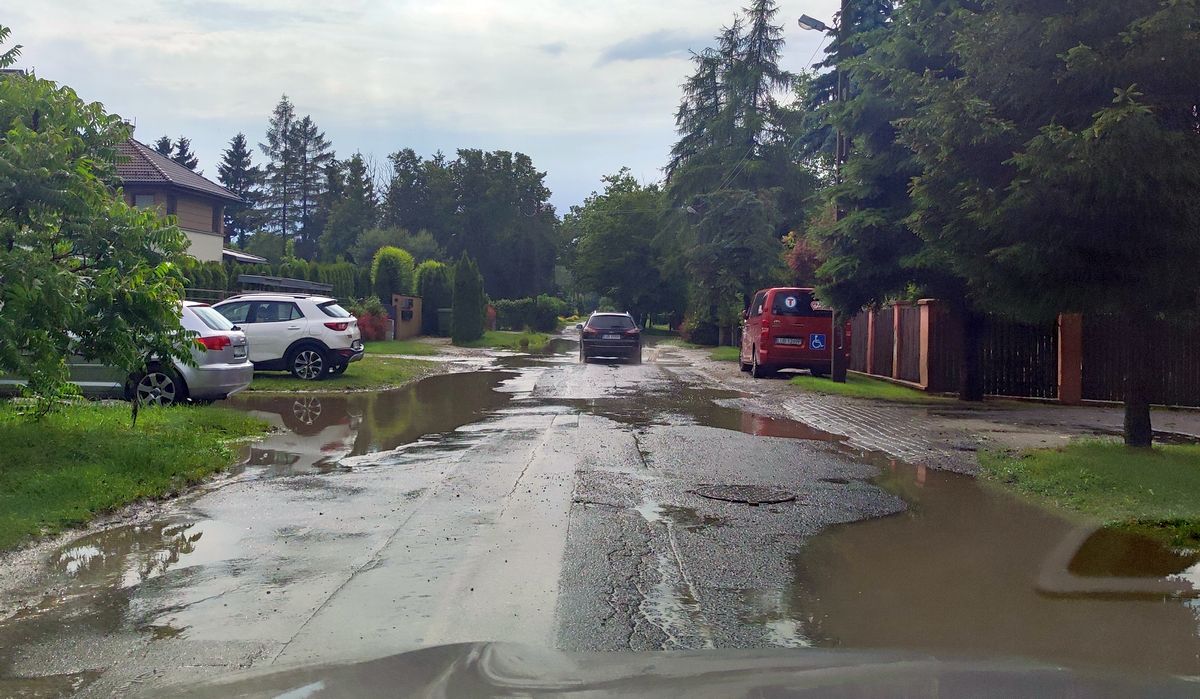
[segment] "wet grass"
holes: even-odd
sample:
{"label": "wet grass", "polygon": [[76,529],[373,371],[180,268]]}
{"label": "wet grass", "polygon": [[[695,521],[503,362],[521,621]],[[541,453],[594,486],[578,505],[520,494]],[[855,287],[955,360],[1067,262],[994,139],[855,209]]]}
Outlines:
{"label": "wet grass", "polygon": [[438,348],[433,345],[415,340],[384,340],[382,341],[372,341],[363,343],[367,355],[375,354],[425,356],[438,354]]}
{"label": "wet grass", "polygon": [[537,332],[521,332],[488,330],[481,339],[461,344],[460,346],[475,348],[485,348],[520,351],[539,351],[544,349],[549,343],[551,339],[549,335]]}
{"label": "wet grass", "polygon": [[661,346],[672,346],[687,349],[715,349],[710,346],[704,346],[688,342],[676,336],[673,336],[666,339],[658,340],[654,344]]}
{"label": "wet grass", "polygon": [[1117,441],[1080,440],[1063,448],[1030,450],[1017,453],[982,453],[979,459],[985,476],[1045,503],[1096,517],[1113,527],[1147,535],[1176,547],[1200,549],[1200,445],[1166,445],[1147,450],[1129,448]]}
{"label": "wet grass", "polygon": [[307,392],[330,393],[363,390],[381,390],[397,387],[428,374],[438,365],[428,361],[366,355],[361,361],[350,364],[343,374],[326,378],[320,381],[309,381],[298,379],[287,373],[279,372],[256,372],[251,385],[247,390],[253,392]]}
{"label": "wet grass", "polygon": [[857,374],[849,373],[845,384],[834,383],[829,377],[816,377],[809,375],[800,375],[793,378],[791,384],[807,391],[830,395],[835,395],[898,402],[921,403],[952,403],[952,399],[928,394],[902,385]]}
{"label": "wet grass", "polygon": [[717,347],[711,351],[710,358],[716,361],[733,362],[738,362],[740,359],[740,348],[736,347]]}
{"label": "wet grass", "polygon": [[144,498],[152,498],[174,493],[234,463],[237,451],[230,440],[256,435],[266,430],[266,423],[235,411],[217,407],[142,408],[136,428],[130,426],[130,407],[123,403],[82,403],[67,405],[36,422],[21,414],[21,407],[11,402],[0,402],[0,519],[0,549],[10,549],[42,533],[53,533],[89,522],[92,518]]}

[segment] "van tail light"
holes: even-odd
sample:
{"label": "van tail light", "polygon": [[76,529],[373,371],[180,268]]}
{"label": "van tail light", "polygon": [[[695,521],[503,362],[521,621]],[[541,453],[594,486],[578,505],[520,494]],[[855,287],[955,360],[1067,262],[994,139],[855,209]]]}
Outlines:
{"label": "van tail light", "polygon": [[340,332],[347,330],[350,324],[347,322],[324,322],[325,327],[335,331]]}
{"label": "van tail light", "polygon": [[206,350],[217,351],[229,346],[232,344],[230,338],[222,334],[217,336],[209,336],[196,338],[197,343],[203,346]]}

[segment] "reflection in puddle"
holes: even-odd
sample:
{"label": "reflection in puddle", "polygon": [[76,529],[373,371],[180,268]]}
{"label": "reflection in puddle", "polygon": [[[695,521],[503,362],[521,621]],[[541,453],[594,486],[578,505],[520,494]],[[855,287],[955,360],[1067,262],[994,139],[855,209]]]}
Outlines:
{"label": "reflection in puddle", "polygon": [[1174,551],[1149,538],[1128,532],[1102,528],[1084,542],[1070,562],[1069,571],[1073,574],[1088,577],[1149,577],[1160,578],[1180,574],[1185,574],[1200,561],[1200,553]]}
{"label": "reflection in puddle", "polygon": [[[1199,610],[1184,600],[1123,597],[1052,596],[1039,592],[1036,581],[1056,545],[1075,530],[1074,524],[968,477],[892,463],[875,482],[911,503],[906,512],[887,518],[839,526],[814,537],[793,561],[795,577],[791,592],[791,616],[804,622],[817,645],[863,648],[906,648],[995,657],[1032,657],[1047,661],[1200,675]],[[1128,556],[1095,554],[1111,539],[1101,536],[1082,564],[1100,574],[1104,568],[1127,573]]]}
{"label": "reflection in puddle", "polygon": [[428,437],[443,434],[479,420],[481,416],[504,405],[513,396],[498,390],[514,373],[481,371],[434,376],[400,389],[385,392],[320,395],[266,395],[244,394],[228,401],[228,407],[247,411],[285,429],[245,449],[243,465],[260,468],[263,476],[281,476],[330,472],[335,469],[342,458],[389,450]]}

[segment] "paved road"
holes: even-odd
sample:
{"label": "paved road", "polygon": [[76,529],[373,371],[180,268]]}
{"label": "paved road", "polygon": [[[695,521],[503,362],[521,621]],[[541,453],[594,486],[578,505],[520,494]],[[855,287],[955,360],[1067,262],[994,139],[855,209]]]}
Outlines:
{"label": "paved road", "polygon": [[[0,580],[20,580],[0,596],[0,695],[30,690],[85,696],[154,692],[165,683],[185,682],[244,669],[366,659],[420,647],[467,641],[508,641],[567,650],[638,650],[837,645],[837,638],[812,632],[837,625],[818,616],[830,583],[811,579],[797,555],[811,537],[835,525],[902,512],[906,501],[869,481],[890,461],[855,453],[841,438],[780,417],[780,406],[755,396],[748,382],[715,382],[677,352],[652,350],[645,365],[577,364],[570,355],[501,359],[484,369],[435,377],[398,392],[330,397],[247,397],[236,404],[276,423],[282,429],[248,451],[244,468],[194,494],[28,558],[30,575],[0,571]],[[769,486],[791,500],[756,506],[701,497],[709,486]],[[1173,607],[1156,618],[1154,629],[1192,617]],[[887,576],[849,555],[859,575]],[[1194,649],[1186,645],[1178,662],[1187,667]],[[819,549],[846,557],[837,542]],[[953,531],[955,523],[938,520],[938,531]]]}

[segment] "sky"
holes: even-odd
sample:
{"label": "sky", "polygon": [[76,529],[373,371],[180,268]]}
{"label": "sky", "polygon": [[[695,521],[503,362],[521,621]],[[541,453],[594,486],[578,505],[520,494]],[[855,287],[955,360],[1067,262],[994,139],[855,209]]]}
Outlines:
{"label": "sky", "polygon": [[[25,46],[18,67],[33,68],[38,76],[71,86],[86,100],[98,102],[136,124],[136,138],[148,143],[163,135],[190,137],[204,173],[215,179],[217,163],[231,136],[242,131],[253,145],[263,141],[270,112],[283,93],[291,98],[299,115],[310,114],[344,159],[358,150],[385,166],[387,154],[409,146],[422,155],[471,147],[525,152],[546,173],[553,202],[561,213],[600,187],[600,178],[626,165],[640,181],[657,181],[675,135],[673,115],[680,98],[680,85],[690,72],[689,51],[701,51],[747,0],[415,0],[312,2],[281,0],[46,0],[11,4],[0,13],[0,23],[12,29],[11,41]],[[778,21],[785,29],[784,67],[797,71],[808,67],[824,37],[796,25],[802,13],[830,22],[839,0],[803,0],[801,4],[782,3]]]}

